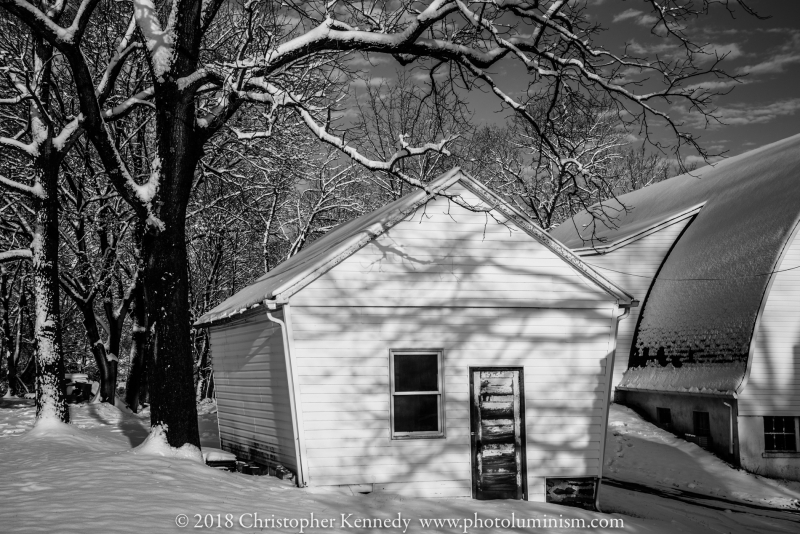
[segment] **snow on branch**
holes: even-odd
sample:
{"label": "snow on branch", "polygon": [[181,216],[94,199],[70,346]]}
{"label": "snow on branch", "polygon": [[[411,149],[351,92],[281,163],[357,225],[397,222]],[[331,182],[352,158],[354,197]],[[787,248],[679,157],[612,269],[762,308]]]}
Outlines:
{"label": "snow on branch", "polygon": [[169,73],[173,62],[175,38],[170,24],[166,29],[162,29],[156,8],[152,0],[133,0],[134,16],[137,24],[141,31],[145,41],[145,45],[149,53],[153,73],[158,82],[163,82],[165,75]]}
{"label": "snow on branch", "polygon": [[102,112],[103,118],[107,120],[111,120],[120,118],[128,114],[137,106],[147,106],[155,108],[155,104],[150,101],[154,95],[154,88],[150,87],[135,94],[117,105]]}
{"label": "snow on branch", "polygon": [[68,2],[60,1],[48,7],[47,12],[43,12],[32,3],[25,0],[0,0],[0,5],[15,14],[27,23],[36,32],[54,45],[79,47],[82,37],[88,25],[91,16],[100,0],[82,0],[69,27],[64,28],[55,22],[63,12]]}
{"label": "snow on branch", "polygon": [[21,193],[27,196],[41,199],[45,198],[43,189],[40,184],[37,183],[33,186],[28,186],[0,175],[0,184],[16,192]]}
{"label": "snow on branch", "polygon": [[34,157],[38,156],[38,143],[24,143],[16,139],[7,137],[0,137],[0,146],[4,146],[9,147],[24,153],[30,157]]}
{"label": "snow on branch", "polygon": [[3,252],[0,252],[0,263],[4,263],[21,260],[32,260],[32,253],[30,249],[17,249]]}
{"label": "snow on branch", "polygon": [[297,105],[295,108],[309,129],[322,141],[335,147],[366,168],[373,171],[381,171],[396,175],[408,183],[417,187],[424,188],[424,184],[417,180],[397,171],[394,167],[400,160],[410,157],[422,155],[431,152],[439,152],[445,155],[451,155],[445,146],[457,139],[457,135],[444,138],[438,143],[427,143],[420,147],[411,147],[404,143],[401,136],[402,148],[385,161],[369,159],[352,146],[347,144],[344,139],[331,133],[322,125],[318,124],[307,110]]}

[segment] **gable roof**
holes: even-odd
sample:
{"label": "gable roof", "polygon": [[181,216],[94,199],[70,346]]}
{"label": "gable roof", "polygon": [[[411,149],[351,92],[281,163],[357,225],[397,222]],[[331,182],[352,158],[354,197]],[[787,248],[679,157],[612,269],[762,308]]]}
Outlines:
{"label": "gable roof", "polygon": [[339,226],[318,239],[304,249],[261,277],[252,284],[233,295],[199,318],[195,326],[206,326],[229,318],[261,304],[266,300],[273,300],[279,303],[286,302],[288,298],[402,220],[421,206],[444,192],[448,188],[458,182],[488,205],[512,221],[529,235],[545,246],[604,291],[619,301],[620,305],[629,305],[634,298],[596,272],[568,249],[551,237],[526,216],[509,205],[500,197],[456,167],[427,184],[425,189],[419,189],[374,211]]}
{"label": "gable roof", "polygon": [[[643,352],[646,347],[651,360],[662,347],[666,359],[699,363],[722,362],[737,371],[729,377],[728,384],[741,383],[750,351],[756,320],[766,296],[772,276],[800,218],[800,134],[693,172],[667,180],[618,198],[630,211],[619,215],[613,227],[598,228],[596,235],[606,240],[598,245],[604,247],[623,242],[681,214],[700,206],[663,263],[644,304],[635,339],[635,348]],[[574,249],[598,244],[588,239],[591,215],[584,211],[552,232]],[[674,373],[669,388],[680,388],[678,373]]]}

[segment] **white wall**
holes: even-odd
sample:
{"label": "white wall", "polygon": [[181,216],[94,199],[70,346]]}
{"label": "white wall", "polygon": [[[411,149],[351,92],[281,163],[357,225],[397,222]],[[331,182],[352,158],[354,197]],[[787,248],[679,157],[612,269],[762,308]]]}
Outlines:
{"label": "white wall", "polygon": [[277,462],[296,472],[295,444],[291,415],[288,383],[281,331],[277,324],[270,322],[263,311],[246,319],[211,328],[211,344],[220,433],[224,448],[242,457],[248,457],[252,451],[258,451],[258,455],[249,459],[266,459]]}
{"label": "white wall", "polygon": [[580,256],[583,261],[596,268],[597,272],[639,300],[639,306],[631,309],[630,315],[620,321],[617,337],[617,346],[612,387],[618,385],[627,366],[636,326],[653,278],[671,247],[691,218],[686,218],[638,240],[603,255],[585,253]]}
{"label": "white wall", "polygon": [[774,274],[765,305],[754,335],[749,375],[739,395],[738,403],[740,416],[756,415],[760,416],[769,415],[800,416],[800,269],[784,270],[800,266],[800,240],[795,236],[776,271],[786,270]]}
{"label": "white wall", "polygon": [[764,431],[763,416],[800,416],[800,269],[793,269],[800,265],[800,240],[796,234],[783,257],[775,273],[754,335],[749,374],[738,398],[738,418],[740,459],[743,467],[753,472],[770,476],[795,480],[800,480],[800,453],[764,456]]}
{"label": "white wall", "polygon": [[[607,356],[612,347],[612,316],[617,302],[522,231],[496,223],[493,219],[440,200],[433,202],[371,243],[291,298],[290,317],[307,455],[309,485],[372,484],[374,490],[434,496],[469,496],[471,492],[469,366],[523,366],[525,381],[529,498],[544,501],[544,476],[597,476],[600,472],[606,408]],[[446,439],[391,440],[389,410],[389,353],[389,349],[437,348],[444,350]]]}
{"label": "white wall", "polygon": [[[612,309],[568,310],[525,308],[421,308],[291,307],[291,319],[307,455],[309,485],[384,484],[403,482],[429,482],[415,486],[415,494],[470,495],[471,487],[469,425],[469,366],[518,366],[524,368],[530,493],[533,500],[544,500],[543,482],[537,476],[598,476],[607,396],[605,386]],[[446,439],[390,440],[389,416],[389,348],[444,348]]]}
{"label": "white wall", "polygon": [[[747,470],[760,475],[776,478],[800,481],[800,453],[788,453],[767,455],[771,457],[764,458],[765,441],[763,416],[739,416],[738,421],[738,437],[741,466]],[[800,423],[796,418],[795,424]]]}
{"label": "white wall", "polygon": [[[429,203],[345,260],[291,298],[292,305],[371,306],[421,306],[528,307],[534,301],[537,306],[564,307],[602,306],[612,298],[512,223],[500,224],[488,214],[468,211],[443,198]],[[466,202],[477,206],[481,201],[457,184],[447,190],[448,194],[461,194]]]}

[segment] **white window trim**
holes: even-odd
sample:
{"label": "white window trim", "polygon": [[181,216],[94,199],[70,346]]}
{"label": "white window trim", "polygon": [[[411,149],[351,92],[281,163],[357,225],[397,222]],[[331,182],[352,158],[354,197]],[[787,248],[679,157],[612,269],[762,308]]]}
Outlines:
{"label": "white window trim", "polygon": [[[392,440],[427,439],[442,439],[446,437],[445,432],[446,426],[445,422],[444,359],[444,349],[439,348],[435,349],[389,349],[389,368],[390,386],[389,390],[390,404],[390,434]],[[431,395],[438,394],[438,400],[439,430],[435,432],[395,432],[394,427],[394,396],[409,395]],[[438,391],[402,392],[395,392],[394,359],[395,354],[436,354],[438,365]]]}

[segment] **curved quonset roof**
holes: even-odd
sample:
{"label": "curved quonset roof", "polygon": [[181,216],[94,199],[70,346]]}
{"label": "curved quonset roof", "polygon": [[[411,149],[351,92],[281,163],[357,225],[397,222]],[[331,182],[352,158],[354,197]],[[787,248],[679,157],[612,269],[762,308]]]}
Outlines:
{"label": "curved quonset roof", "polygon": [[[694,365],[721,364],[729,378],[725,384],[709,385],[709,389],[735,389],[743,378],[754,327],[770,278],[800,216],[800,134],[688,174],[679,176],[619,197],[628,210],[606,224],[591,226],[591,216],[584,211],[552,231],[553,236],[574,249],[590,246],[604,246],[631,238],[698,205],[702,207],[674,246],[661,268],[644,305],[636,337],[637,354],[631,360],[632,366],[643,366],[645,349],[653,367],[656,358],[674,375],[668,363]],[[667,382],[657,389],[674,389]],[[635,377],[626,375],[621,386]],[[680,381],[671,384],[677,389]],[[597,239],[591,241],[592,231]]]}

